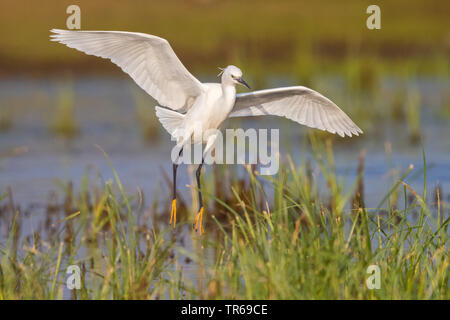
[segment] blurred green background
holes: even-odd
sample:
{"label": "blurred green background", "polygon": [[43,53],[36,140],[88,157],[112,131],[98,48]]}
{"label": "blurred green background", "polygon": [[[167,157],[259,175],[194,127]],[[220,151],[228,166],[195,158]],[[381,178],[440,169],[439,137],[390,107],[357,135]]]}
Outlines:
{"label": "blurred green background", "polygon": [[[286,0],[282,1],[193,0],[187,1],[161,0],[143,1],[75,1],[47,0],[36,2],[20,0],[3,0],[0,5],[0,74],[5,75],[19,73],[48,75],[69,70],[73,72],[104,72],[120,74],[120,70],[113,68],[105,61],[101,61],[47,41],[50,28],[66,28],[66,9],[71,3],[81,6],[81,29],[90,29],[138,31],[157,35],[168,39],[181,59],[191,71],[211,73],[211,68],[232,63],[255,69],[264,68],[264,72],[291,73],[296,70],[307,74],[309,69],[322,68],[326,70],[338,68],[349,58],[368,59],[398,70],[406,64],[416,60],[418,70],[426,72],[442,72],[443,60],[447,63],[450,46],[449,20],[450,2],[441,0],[423,1],[366,1],[362,0],[334,1],[330,0],[312,1]],[[366,9],[372,3],[381,7],[382,30],[367,30],[366,25]]]}

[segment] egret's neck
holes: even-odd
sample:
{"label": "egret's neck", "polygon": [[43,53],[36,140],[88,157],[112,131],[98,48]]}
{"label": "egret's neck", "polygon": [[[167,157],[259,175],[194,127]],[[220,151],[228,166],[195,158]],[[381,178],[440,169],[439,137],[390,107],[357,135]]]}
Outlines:
{"label": "egret's neck", "polygon": [[231,108],[235,105],[234,104],[236,96],[236,91],[235,84],[233,83],[226,83],[222,82],[222,94],[223,98],[226,102],[230,104]]}

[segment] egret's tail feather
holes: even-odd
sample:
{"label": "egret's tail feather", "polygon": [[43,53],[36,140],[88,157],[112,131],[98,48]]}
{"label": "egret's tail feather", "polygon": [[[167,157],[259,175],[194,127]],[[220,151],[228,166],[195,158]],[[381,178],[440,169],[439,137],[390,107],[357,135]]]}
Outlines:
{"label": "egret's tail feather", "polygon": [[184,119],[184,114],[178,113],[178,112],[157,106],[155,108],[156,112],[156,116],[157,116],[162,125],[166,130],[172,137],[177,138],[178,136],[176,130],[182,127],[182,123]]}

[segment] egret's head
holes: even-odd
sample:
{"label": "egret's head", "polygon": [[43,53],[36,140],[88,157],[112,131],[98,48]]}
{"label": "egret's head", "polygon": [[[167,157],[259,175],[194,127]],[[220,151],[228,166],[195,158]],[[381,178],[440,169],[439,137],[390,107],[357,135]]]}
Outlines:
{"label": "egret's head", "polygon": [[219,68],[221,71],[222,78],[222,82],[229,83],[240,84],[245,86],[249,89],[250,89],[249,85],[243,80],[242,75],[242,71],[237,67],[232,65],[228,65],[225,69]]}

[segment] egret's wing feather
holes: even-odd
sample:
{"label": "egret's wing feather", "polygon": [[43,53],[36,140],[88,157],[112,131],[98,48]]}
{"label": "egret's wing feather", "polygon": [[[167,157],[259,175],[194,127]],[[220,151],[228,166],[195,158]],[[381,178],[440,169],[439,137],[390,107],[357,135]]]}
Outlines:
{"label": "egret's wing feather", "polygon": [[242,117],[247,116],[270,115],[283,116],[304,125],[345,136],[359,135],[362,131],[338,106],[328,99],[314,90],[301,86],[263,90],[239,94],[236,97],[235,105],[229,117]]}
{"label": "egret's wing feather", "polygon": [[164,39],[149,34],[115,31],[74,31],[53,29],[52,41],[59,42],[88,54],[109,59],[132,77],[135,82],[162,105],[175,110],[185,111],[189,109],[196,97],[204,90],[202,85],[184,66],[176,55],[168,42]]}

